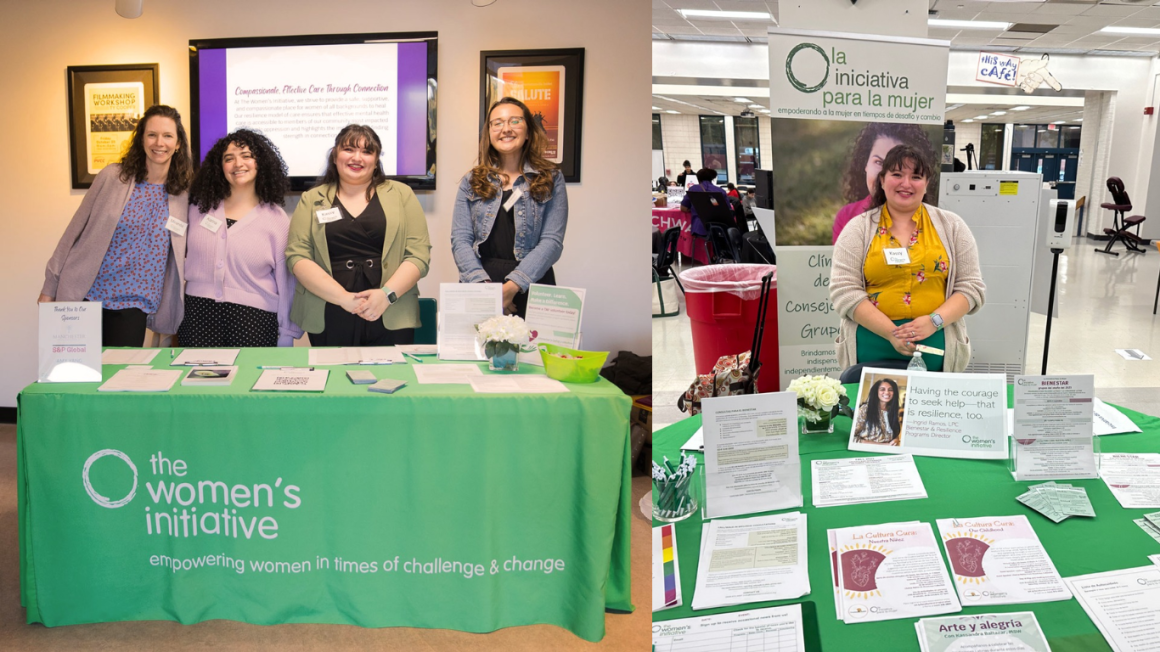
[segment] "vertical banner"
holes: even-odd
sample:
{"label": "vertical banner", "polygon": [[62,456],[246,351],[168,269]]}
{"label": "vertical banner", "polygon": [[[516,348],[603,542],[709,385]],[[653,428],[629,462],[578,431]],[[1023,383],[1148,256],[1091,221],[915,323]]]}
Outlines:
{"label": "vertical banner", "polygon": [[[923,39],[771,28],[769,35],[772,157],[779,289],[778,314],[781,386],[802,375],[840,375],[834,344],[840,320],[829,300],[829,274],[833,243],[847,224],[869,209],[881,161],[894,146],[906,144],[927,155],[937,174],[941,157],[949,42]],[[938,203],[938,176],[928,183],[927,203]]]}

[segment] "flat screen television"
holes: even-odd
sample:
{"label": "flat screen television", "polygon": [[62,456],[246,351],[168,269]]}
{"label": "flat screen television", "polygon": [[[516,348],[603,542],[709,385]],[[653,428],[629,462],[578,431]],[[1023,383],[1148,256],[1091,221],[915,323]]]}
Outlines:
{"label": "flat screen television", "polygon": [[371,125],[383,142],[381,158],[387,176],[419,190],[434,190],[436,185],[437,32],[289,36],[190,40],[191,146],[198,165],[216,141],[228,133],[243,127],[261,131],[278,147],[288,167],[293,191],[310,188],[325,169],[326,156],[341,128],[352,123]]}

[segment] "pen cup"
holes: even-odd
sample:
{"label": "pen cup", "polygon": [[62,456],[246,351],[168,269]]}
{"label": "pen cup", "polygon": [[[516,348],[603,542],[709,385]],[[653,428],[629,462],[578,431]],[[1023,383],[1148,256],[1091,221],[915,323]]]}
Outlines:
{"label": "pen cup", "polygon": [[654,472],[653,487],[653,520],[665,522],[675,522],[683,520],[691,516],[703,507],[705,491],[703,466],[697,463],[691,472],[683,475],[677,474],[662,473],[663,481]]}

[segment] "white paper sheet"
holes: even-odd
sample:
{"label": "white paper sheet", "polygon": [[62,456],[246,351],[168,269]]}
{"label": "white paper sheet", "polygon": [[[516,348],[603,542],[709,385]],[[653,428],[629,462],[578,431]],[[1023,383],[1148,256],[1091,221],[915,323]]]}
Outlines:
{"label": "white paper sheet", "polygon": [[1014,612],[1010,613],[972,615],[929,619],[920,619],[915,625],[922,652],[1052,652],[1033,612]]}
{"label": "white paper sheet", "polygon": [[927,494],[911,455],[823,460],[813,460],[812,465],[812,499],[814,507],[819,507],[926,498]]}
{"label": "white paper sheet", "polygon": [[416,365],[412,367],[416,375],[417,382],[421,384],[469,384],[475,379],[483,376],[478,364],[426,364],[422,365]]}
{"label": "white paper sheet", "polygon": [[784,606],[733,612],[709,616],[688,618],[653,623],[653,652],[729,652],[739,650],[747,652],[805,652],[800,603]]}
{"label": "white paper sheet", "polygon": [[1093,399],[1093,434],[1097,436],[1137,432],[1143,431],[1125,415],[1114,407],[1097,398]]}
{"label": "white paper sheet", "polygon": [[969,606],[1015,604],[1066,600],[1072,597],[1025,515],[959,519],[937,519],[937,525],[962,604]]}
{"label": "white paper sheet", "polygon": [[1156,554],[1158,555],[1149,555],[1148,558],[1154,564],[1158,566],[1160,566],[1160,554]]}
{"label": "white paper sheet", "polygon": [[425,344],[413,344],[411,345],[395,345],[394,348],[402,353],[418,356],[437,355],[438,351],[437,345]]}
{"label": "white paper sheet", "polygon": [[98,391],[107,392],[167,392],[183,374],[182,370],[155,369],[142,367],[132,367],[117,371],[108,381],[98,387]]}
{"label": "white paper sheet", "polygon": [[102,302],[45,302],[38,305],[38,382],[99,382],[103,379],[101,355],[102,329]]}
{"label": "white paper sheet", "polygon": [[802,506],[800,459],[798,441],[796,395],[788,392],[708,398],[702,401],[705,444],[706,508],[707,518],[745,514]]}
{"label": "white paper sheet", "polygon": [[702,452],[704,449],[704,432],[703,427],[700,427],[681,448],[682,450]]}
{"label": "white paper sheet", "polygon": [[729,520],[710,521],[706,538],[702,543],[692,606],[695,610],[773,600],[783,600],[797,598],[810,592],[807,558],[806,514],[793,513]]}
{"label": "white paper sheet", "polygon": [[[676,538],[675,524],[669,523],[652,529],[652,611],[656,612],[680,606],[683,602],[680,579],[679,560]],[[666,537],[670,545],[667,552],[664,545]],[[665,565],[669,565],[671,572],[666,574]]]}
{"label": "white paper sheet", "polygon": [[1137,349],[1115,349],[1115,352],[1125,359],[1131,361],[1144,361],[1151,360],[1150,356],[1149,356],[1141,350]]}
{"label": "white paper sheet", "polygon": [[838,529],[835,533],[841,594],[841,613],[846,624],[954,613],[962,610],[945,567],[930,525],[920,521],[916,523],[894,523]]}
{"label": "white paper sheet", "polygon": [[229,366],[234,364],[241,349],[218,349],[185,349],[169,364],[173,366]]}
{"label": "white paper sheet", "polygon": [[1100,631],[1111,648],[1117,652],[1153,652],[1160,649],[1160,567],[1153,565],[1143,567],[1065,578],[1067,584],[1081,606]]}
{"label": "white paper sheet", "polygon": [[570,391],[564,384],[559,381],[540,375],[519,374],[521,375],[483,375],[471,379],[470,383],[474,391],[478,393],[509,393],[524,394],[565,393]]}
{"label": "white paper sheet", "polygon": [[1160,454],[1154,453],[1135,454],[1125,453],[1106,453],[1101,455],[1100,474],[1112,493],[1125,509],[1142,508],[1160,508]]}
{"label": "white paper sheet", "polygon": [[1039,480],[1093,478],[1097,476],[1096,460],[1093,445],[1093,419],[1094,377],[1090,375],[1067,375],[1043,376],[1021,375],[1014,379],[1014,403],[1011,427],[1014,464],[1014,476],[1016,480]]}
{"label": "white paper sheet", "polygon": [[317,366],[393,364],[402,364],[406,362],[401,352],[394,347],[343,347],[339,348],[327,348],[309,349],[308,354],[308,365]]}
{"label": "white paper sheet", "polygon": [[317,370],[299,369],[285,369],[283,370],[264,370],[252,389],[256,391],[289,391],[324,392],[330,370],[322,369]]}
{"label": "white paper sheet", "polygon": [[117,365],[144,364],[150,364],[159,352],[159,349],[139,349],[127,348],[125,349],[107,349],[103,351],[101,358],[102,364]]}
{"label": "white paper sheet", "polygon": [[440,360],[477,360],[484,359],[476,344],[477,332],[475,326],[491,317],[503,315],[502,284],[492,283],[441,283],[440,287],[438,335],[438,355]]}
{"label": "white paper sheet", "polygon": [[[542,342],[570,348],[578,348],[586,289],[532,284],[529,289],[525,320],[532,333],[531,345],[536,346]],[[529,353],[520,353],[519,358],[520,362],[540,366],[544,365],[540,354],[537,350]]]}

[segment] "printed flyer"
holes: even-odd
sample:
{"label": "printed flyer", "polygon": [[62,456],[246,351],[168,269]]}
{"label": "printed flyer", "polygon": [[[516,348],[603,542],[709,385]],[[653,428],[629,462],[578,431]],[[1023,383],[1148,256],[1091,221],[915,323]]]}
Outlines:
{"label": "printed flyer", "polygon": [[564,128],[564,88],[565,70],[564,66],[527,66],[523,67],[500,67],[497,72],[501,85],[500,97],[509,96],[520,100],[527,106],[536,122],[543,128],[547,138],[547,146],[543,154],[549,161],[559,164],[563,162],[563,155],[561,141]]}
{"label": "printed flyer", "polygon": [[920,620],[915,624],[922,652],[1052,652],[1032,611],[1011,613],[974,615]]}
{"label": "printed flyer", "polygon": [[937,524],[962,603],[968,606],[1012,604],[1066,600],[1072,597],[1025,515],[960,519],[938,519]]}
{"label": "printed flyer", "polygon": [[119,161],[145,108],[144,86],[142,82],[109,82],[84,84],[85,135],[88,151],[87,169],[89,174],[96,174],[109,164]]}

